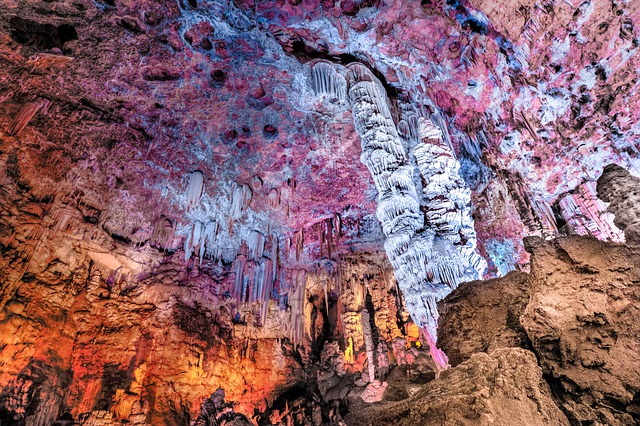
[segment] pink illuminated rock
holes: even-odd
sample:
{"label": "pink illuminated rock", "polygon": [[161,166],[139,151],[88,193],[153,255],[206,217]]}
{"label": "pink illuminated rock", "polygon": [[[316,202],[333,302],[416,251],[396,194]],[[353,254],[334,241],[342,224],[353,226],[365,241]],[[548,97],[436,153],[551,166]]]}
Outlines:
{"label": "pink illuminated rock", "polygon": [[[369,364],[380,382],[397,367],[423,363],[416,324],[431,327],[424,340],[435,340],[436,300],[469,276],[459,266],[483,272],[478,254],[488,260],[487,277],[526,267],[530,259],[521,241],[524,236],[555,237],[566,222],[573,231],[613,240],[620,238],[592,191],[606,164],[618,164],[635,177],[640,169],[637,68],[640,2],[498,1],[169,0],[9,1],[0,2],[0,136],[0,255],[1,396],[1,421],[46,424],[82,419],[95,423],[180,424],[197,419],[203,404],[224,383],[227,399],[238,403],[237,411],[301,423],[337,419],[342,408],[292,400],[285,392],[303,379],[302,369],[321,357],[323,345],[332,345],[322,395],[344,400],[362,391],[366,384],[353,385]],[[611,205],[632,243],[635,197],[618,196]],[[427,148],[418,144],[417,120],[428,117],[443,137]],[[354,109],[343,69],[353,70],[362,86]],[[389,147],[389,158],[363,150],[360,136]],[[361,316],[370,295],[371,341],[367,349]],[[396,203],[378,194],[380,189],[395,193]],[[392,266],[385,257],[385,239],[399,237],[388,244]],[[429,342],[440,365],[447,361]],[[501,357],[527,361],[522,354]],[[374,167],[375,178],[360,158]]]}
{"label": "pink illuminated rock", "polygon": [[[596,189],[596,182],[591,181],[582,185],[572,194],[561,199],[559,204],[562,211],[562,216],[567,220],[567,224],[571,232],[575,232],[579,235],[592,235],[601,240],[619,242],[624,242],[624,233],[614,225],[614,218],[613,214],[607,211],[607,206],[598,196]],[[605,200],[608,197],[601,191]]]}

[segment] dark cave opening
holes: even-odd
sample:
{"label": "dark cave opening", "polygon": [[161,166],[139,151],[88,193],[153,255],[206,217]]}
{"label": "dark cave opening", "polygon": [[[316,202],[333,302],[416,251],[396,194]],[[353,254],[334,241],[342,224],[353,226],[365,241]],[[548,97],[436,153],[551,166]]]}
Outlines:
{"label": "dark cave opening", "polygon": [[44,24],[14,16],[9,21],[11,32],[11,36],[14,41],[22,45],[33,47],[39,50],[48,50],[54,48],[58,48],[63,49],[65,43],[78,38],[77,30],[74,26],[67,24],[63,24],[57,27],[51,24]]}

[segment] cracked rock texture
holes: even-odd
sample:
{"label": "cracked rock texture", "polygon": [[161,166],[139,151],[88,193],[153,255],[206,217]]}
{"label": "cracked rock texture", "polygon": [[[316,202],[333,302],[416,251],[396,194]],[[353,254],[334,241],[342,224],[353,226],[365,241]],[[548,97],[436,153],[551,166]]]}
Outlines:
{"label": "cracked rock texture", "polygon": [[490,352],[498,348],[517,347],[529,348],[528,337],[520,322],[520,317],[529,301],[530,283],[528,274],[521,272],[511,272],[504,277],[486,281],[475,281],[466,283],[440,303],[439,341],[446,349],[450,364],[454,366],[468,359],[476,352]]}
{"label": "cracked rock texture", "polygon": [[[592,238],[578,237],[563,237],[550,242],[532,238],[525,241],[531,256],[531,274],[511,274],[483,285],[475,282],[466,283],[441,303],[443,324],[439,340],[444,348],[461,362],[479,351],[491,353],[493,349],[514,346],[531,348],[537,357],[545,377],[552,390],[554,399],[573,424],[632,425],[640,421],[640,327],[640,257],[633,248],[618,244],[607,244]],[[500,292],[510,303],[509,307],[497,302]],[[460,337],[455,324],[465,323]],[[487,324],[486,318],[494,317],[492,324]]]}
{"label": "cracked rock texture", "polygon": [[542,372],[533,353],[520,348],[503,348],[490,353],[476,353],[463,363],[441,374],[439,378],[425,385],[410,398],[400,402],[392,402],[367,408],[354,410],[346,419],[349,424],[358,425],[444,425],[448,424],[463,425],[569,425],[568,420],[553,401],[547,384],[542,377]]}
{"label": "cracked rock texture", "polygon": [[632,175],[626,169],[614,164],[605,167],[601,176],[597,182],[597,192],[599,197],[606,202],[610,203],[607,210],[615,215],[614,222],[624,233],[627,242],[636,246],[640,245],[640,217],[638,209],[638,205],[640,205],[640,178]]}

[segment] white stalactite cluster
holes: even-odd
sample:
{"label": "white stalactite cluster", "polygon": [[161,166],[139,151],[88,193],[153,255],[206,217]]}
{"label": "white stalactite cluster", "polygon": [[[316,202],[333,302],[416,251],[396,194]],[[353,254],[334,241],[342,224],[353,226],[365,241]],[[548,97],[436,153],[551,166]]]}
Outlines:
{"label": "white stalactite cluster", "polygon": [[[289,251],[295,251],[296,262],[300,259],[304,246],[303,231],[297,231],[292,238],[281,239],[264,214],[250,209],[254,191],[263,191],[268,205],[272,210],[282,210],[283,200],[288,198],[289,188],[265,188],[260,177],[253,177],[251,185],[233,182],[227,194],[214,199],[203,193],[204,175],[199,170],[189,174],[189,181],[184,201],[189,223],[177,230],[175,224],[163,217],[158,220],[153,235],[157,245],[166,246],[178,233],[184,236],[184,248],[185,260],[189,261],[195,254],[196,262],[202,263],[205,257],[221,264],[231,264],[231,286],[229,292],[241,322],[245,321],[262,326],[266,326],[271,299],[275,288],[279,297],[278,305],[281,310],[289,309],[288,333],[295,346],[301,344],[305,337],[306,270],[287,270],[281,267],[280,243],[285,247],[285,256],[293,256]],[[339,233],[340,217],[321,227],[322,250],[330,256],[336,224]]]}
{"label": "white stalactite cluster", "polygon": [[200,171],[191,173],[186,196],[186,209],[191,222],[188,226],[184,244],[185,260],[189,260],[195,252],[201,264],[205,257],[218,261],[231,262],[236,258],[243,242],[249,247],[249,255],[252,260],[258,259],[262,256],[265,240],[264,234],[259,231],[253,230],[248,226],[241,226],[235,231],[240,234],[234,237],[234,225],[244,217],[249,209],[253,193],[249,185],[232,182],[228,197],[221,197],[216,200],[216,207],[211,207],[212,202],[211,198],[205,198],[209,202],[200,203],[200,199],[203,195],[204,176]]}
{"label": "white stalactite cluster", "polygon": [[345,78],[335,70],[334,66],[326,62],[318,62],[313,67],[311,76],[313,89],[317,94],[330,96],[332,98],[341,101],[347,101],[347,84]]}
{"label": "white stalactite cluster", "polygon": [[[385,248],[413,320],[436,340],[437,315],[436,301],[444,297],[462,281],[480,278],[487,264],[475,251],[476,236],[470,212],[470,194],[459,174],[459,165],[450,148],[443,143],[442,132],[429,120],[408,114],[401,124],[401,133],[408,140],[403,143],[390,113],[385,90],[380,82],[363,64],[349,64],[346,73],[349,98],[356,128],[361,138],[362,151],[361,160],[369,169],[379,194],[377,214],[385,235]],[[424,189],[416,175],[417,171],[425,185]]]}
{"label": "white stalactite cluster", "polygon": [[245,256],[240,255],[235,262],[235,280],[232,295],[238,308],[249,305],[253,306],[257,306],[260,316],[260,326],[266,324],[267,317],[271,296],[278,272],[277,267],[277,263],[268,258],[264,258],[257,262],[248,262]]}
{"label": "white stalactite cluster", "polygon": [[204,225],[201,221],[194,222],[190,233],[185,241],[184,252],[185,250],[185,260],[188,260],[194,252],[199,258],[200,264],[207,253],[209,257],[219,260],[221,258],[216,255],[214,248],[218,246],[216,243],[218,238],[219,230],[218,222],[209,222]]}

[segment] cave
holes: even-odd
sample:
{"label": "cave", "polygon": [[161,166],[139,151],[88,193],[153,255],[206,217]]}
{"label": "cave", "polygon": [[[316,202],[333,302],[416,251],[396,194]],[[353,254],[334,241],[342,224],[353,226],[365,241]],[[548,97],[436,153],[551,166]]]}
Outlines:
{"label": "cave", "polygon": [[88,426],[631,425],[640,424],[640,129],[634,111],[640,110],[639,2],[592,0],[25,0],[0,2],[0,426]]}

